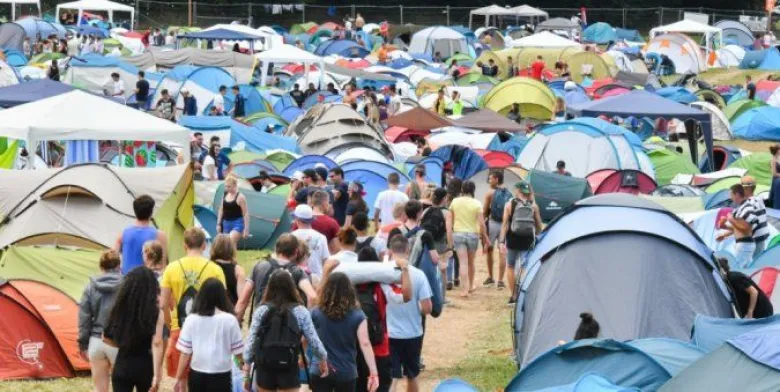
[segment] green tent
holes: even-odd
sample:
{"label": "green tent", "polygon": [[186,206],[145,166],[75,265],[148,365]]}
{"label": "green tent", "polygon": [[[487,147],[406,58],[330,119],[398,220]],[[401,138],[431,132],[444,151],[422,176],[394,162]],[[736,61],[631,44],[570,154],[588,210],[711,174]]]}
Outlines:
{"label": "green tent", "polygon": [[[720,191],[725,190],[729,190],[730,187],[741,182],[741,178],[736,176],[732,176],[719,179],[708,186],[704,191],[708,194],[714,194]],[[769,186],[763,184],[757,179],[758,183],[756,189],[755,194],[760,194],[769,191]]]}
{"label": "green tent", "polygon": [[488,76],[483,75],[480,73],[471,72],[457,79],[456,84],[459,86],[470,86],[474,84],[480,84],[485,83],[494,85],[494,86],[500,82],[499,80]]}
{"label": "green tent", "polygon": [[276,167],[278,171],[282,171],[292,162],[296,159],[296,156],[289,152],[285,151],[274,151],[266,156],[265,159]]}
{"label": "green tent", "polygon": [[0,169],[12,169],[16,161],[18,150],[18,141],[14,140],[11,144],[7,144],[7,138],[0,138]]}
{"label": "green tent", "polygon": [[234,164],[250,162],[256,160],[265,158],[265,154],[243,150],[236,151],[230,152],[228,156]]}
{"label": "green tent", "polygon": [[534,170],[528,172],[528,179],[533,189],[536,201],[540,208],[542,220],[546,223],[550,222],[557,216],[578,201],[593,195],[590,185],[586,179],[562,175]]}
{"label": "green tent", "polygon": [[463,63],[472,63],[475,61],[472,57],[467,54],[463,53],[457,53],[452,56],[445,61],[446,66],[449,67],[451,66],[453,61],[457,61],[459,65],[467,65]]}
{"label": "green tent", "polygon": [[652,201],[660,205],[675,214],[695,213],[700,212],[705,210],[704,204],[702,198],[697,196],[689,197],[672,197],[660,196],[644,195],[640,194],[639,196]]}
{"label": "green tent", "polygon": [[289,184],[284,184],[275,187],[271,189],[268,193],[269,194],[281,196],[286,198],[289,194],[291,188]]}
{"label": "green tent", "polygon": [[647,154],[655,168],[655,178],[656,182],[659,186],[668,185],[677,174],[699,174],[700,172],[697,166],[691,160],[689,155],[684,154],[665,148],[659,148],[651,150]]}
{"label": "green tent", "polygon": [[302,34],[304,33],[308,33],[308,31],[318,26],[317,23],[311,22],[307,22],[305,23],[297,24],[292,26],[289,31],[289,34],[294,35]]}
{"label": "green tent", "polygon": [[732,168],[740,168],[748,170],[746,174],[755,178],[758,185],[771,186],[772,178],[771,168],[772,162],[772,157],[770,153],[766,152],[759,153],[753,153],[743,157],[732,163],[729,167]]}
{"label": "green tent", "polygon": [[63,53],[52,52],[50,53],[41,53],[32,57],[28,62],[28,65],[41,64],[46,63],[50,63],[54,59],[59,60],[66,57]]}
{"label": "green tent", "polygon": [[[246,198],[250,214],[250,220],[249,224],[250,236],[246,239],[241,239],[238,244],[239,249],[269,249],[273,247],[279,236],[283,233],[290,232],[292,223],[291,214],[287,207],[287,200],[286,196],[256,192],[244,191],[242,193]],[[217,206],[221,205],[224,193],[224,184],[220,184],[215,193],[213,205]]]}
{"label": "green tent", "polygon": [[729,104],[723,109],[723,113],[730,122],[732,123],[743,113],[751,109],[759,107],[766,106],[766,103],[756,100],[743,99],[735,101]]}
{"label": "green tent", "polygon": [[47,284],[63,292],[78,302],[90,277],[99,274],[99,260],[101,251],[78,248],[69,248],[49,246],[23,246],[13,245],[4,250],[0,259],[0,276],[4,279],[18,279],[31,280]]}

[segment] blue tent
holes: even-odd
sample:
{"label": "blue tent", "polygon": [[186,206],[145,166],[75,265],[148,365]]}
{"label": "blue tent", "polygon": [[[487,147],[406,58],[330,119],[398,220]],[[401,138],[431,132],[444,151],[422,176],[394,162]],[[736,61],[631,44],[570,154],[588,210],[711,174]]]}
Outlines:
{"label": "blue tent", "polygon": [[4,108],[8,108],[59,95],[75,90],[75,88],[67,84],[46,79],[40,79],[24,83],[7,86],[0,89],[0,107]]}
{"label": "blue tent", "polygon": [[[712,123],[710,113],[687,106],[659,96],[653,93],[642,90],[634,90],[624,94],[589,102],[568,108],[568,112],[577,115],[589,117],[597,117],[601,115],[626,118],[630,116],[641,117],[646,117],[654,120],[658,118],[686,120],[693,120],[700,123],[708,156],[712,162],[713,140]],[[699,159],[693,148],[691,152],[693,160]]]}
{"label": "blue tent", "polygon": [[246,150],[260,152],[275,149],[282,149],[290,152],[297,153],[300,151],[294,138],[270,134],[256,128],[241,123],[227,116],[184,116],[179,119],[179,124],[193,131],[203,131],[230,130],[230,147],[235,148],[238,144],[243,142]]}
{"label": "blue tent", "polygon": [[314,53],[319,56],[337,55],[342,57],[355,58],[362,58],[370,54],[370,51],[363,47],[353,40],[341,39],[342,40],[337,39],[335,40],[331,39],[323,42],[318,45]]}
{"label": "blue tent", "polygon": [[306,98],[303,104],[301,109],[307,110],[317,104],[320,96],[323,97],[323,103],[337,102],[341,100],[341,96],[330,92],[326,90],[320,90]]}
{"label": "blue tent", "polygon": [[529,392],[639,392],[640,390],[636,388],[630,388],[616,385],[606,378],[596,373],[590,372],[584,374],[576,381],[574,383],[531,391]]}
{"label": "blue tent", "polygon": [[684,87],[665,87],[656,90],[655,93],[662,97],[672,100],[679,103],[686,104],[686,105],[694,102],[701,101],[698,97]]}
{"label": "blue tent", "polygon": [[477,154],[470,149],[465,147],[454,145],[449,145],[438,148],[430,155],[439,158],[444,162],[450,162],[453,166],[452,170],[455,177],[467,180],[477,173],[481,171],[489,168],[486,162]]}
{"label": "blue tent", "polygon": [[[357,169],[351,169],[349,170],[345,170],[344,177],[348,182],[357,182],[361,183],[366,194],[364,198],[369,208],[369,217],[374,213],[374,204],[379,193],[388,189],[388,180],[380,174],[371,170]],[[401,183],[403,187],[407,181],[406,177],[401,177]]]}
{"label": "blue tent", "polygon": [[38,35],[44,39],[51,35],[57,35],[58,38],[64,38],[66,33],[65,27],[57,23],[52,23],[33,17],[26,17],[13,22],[19,25],[24,29],[27,36],[33,43]]}
{"label": "blue tent", "polygon": [[414,178],[414,169],[417,164],[421,164],[425,166],[426,170],[426,181],[440,186],[442,183],[442,178],[444,162],[443,160],[437,157],[430,156],[416,162],[407,162],[409,169],[407,173],[408,178]]}
{"label": "blue tent", "polygon": [[475,392],[479,391],[468,383],[460,379],[455,378],[453,379],[448,379],[440,381],[436,386],[432,392]]}
{"label": "blue tent", "polygon": [[193,208],[195,217],[198,221],[204,230],[206,230],[209,235],[212,239],[216,237],[217,233],[216,229],[217,223],[217,215],[212,211],[208,208],[194,204]]}
{"label": "blue tent", "polygon": [[649,338],[630,341],[626,343],[643,351],[657,361],[672,377],[678,374],[690,365],[705,355],[706,351],[692,344],[678,340],[663,338]]}
{"label": "blue tent", "polygon": [[109,33],[105,30],[100,28],[88,25],[82,25],[77,27],[78,34],[87,35],[91,35],[103,38],[109,37]]}
{"label": "blue tent", "polygon": [[6,59],[7,64],[13,67],[19,67],[23,66],[27,64],[29,60],[21,51],[13,49],[6,49],[4,52]]}
{"label": "blue tent", "polygon": [[[243,85],[239,85],[239,92],[245,99],[245,115],[249,116],[255,113],[263,112],[267,112],[270,106],[257,89],[253,86],[245,84]],[[235,104],[235,95],[230,85],[229,87],[229,91],[225,98],[225,109],[228,113],[232,110]],[[211,103],[206,110],[210,110]]]}
{"label": "blue tent", "polygon": [[321,163],[326,166],[329,170],[339,166],[334,161],[327,157],[319,155],[305,155],[293,161],[283,170],[283,174],[287,176],[292,176],[297,171],[302,171],[310,168],[314,168],[316,164]]}
{"label": "blue tent", "polygon": [[766,250],[757,256],[749,266],[751,268],[774,267],[780,266],[780,245],[776,245]]}
{"label": "blue tent", "polygon": [[597,22],[587,27],[582,33],[583,41],[588,43],[605,44],[618,41],[618,37],[611,25],[603,22]]}
{"label": "blue tent", "polygon": [[599,374],[607,378],[617,385],[649,391],[656,390],[671,378],[671,374],[657,361],[643,351],[629,344],[609,339],[591,339],[571,342],[548,351],[530,363],[519,372],[504,390],[508,392],[532,391],[569,384],[577,381],[584,375],[591,372]]}
{"label": "blue tent", "polygon": [[615,32],[618,40],[624,40],[634,42],[644,42],[640,34],[637,30],[620,28],[615,28]]}
{"label": "blue tent", "polygon": [[398,174],[401,180],[401,183],[405,183],[409,182],[411,177],[407,176],[407,174],[401,171],[392,165],[385,163],[373,161],[366,161],[362,160],[360,161],[354,160],[356,161],[349,161],[341,164],[341,168],[345,171],[359,169],[372,171],[380,175],[386,179],[392,173]]}
{"label": "blue tent", "polygon": [[780,315],[775,315],[771,317],[760,319],[732,319],[716,318],[702,315],[698,315],[695,319],[692,333],[691,342],[692,343],[706,352],[711,352],[719,347],[728,340],[748,332],[763,328],[770,325],[780,325]]}
{"label": "blue tent", "polygon": [[746,52],[745,56],[740,63],[739,68],[746,69],[755,69],[776,71],[780,70],[780,52],[774,48],[757,51],[752,51]]}
{"label": "blue tent", "polygon": [[296,106],[292,106],[286,108],[279,113],[278,113],[281,118],[289,124],[305,113],[305,111],[301,109]]}
{"label": "blue tent", "polygon": [[780,109],[772,106],[764,106],[758,108],[750,109],[739,116],[732,124],[732,130],[735,137],[741,139],[759,141],[780,141]]}

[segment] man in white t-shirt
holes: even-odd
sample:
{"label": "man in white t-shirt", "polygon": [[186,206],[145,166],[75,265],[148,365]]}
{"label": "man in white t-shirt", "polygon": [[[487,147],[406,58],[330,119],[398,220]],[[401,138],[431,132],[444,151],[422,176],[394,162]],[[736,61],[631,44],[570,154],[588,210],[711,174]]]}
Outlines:
{"label": "man in white t-shirt", "polygon": [[123,97],[125,92],[125,87],[124,82],[120,79],[120,75],[117,73],[111,73],[112,82],[111,89],[111,96],[118,97]]}
{"label": "man in white t-shirt", "polygon": [[212,103],[213,106],[216,110],[216,115],[224,115],[225,113],[224,108],[225,110],[225,104],[224,97],[227,92],[227,87],[223,85],[219,87],[219,92],[214,97]]}
{"label": "man in white t-shirt", "polygon": [[311,228],[311,224],[314,219],[314,214],[312,209],[309,205],[303,204],[297,206],[293,214],[298,229],[291,233],[300,240],[306,242],[309,248],[310,254],[308,265],[310,274],[318,278],[322,276],[324,263],[330,256],[327,239],[324,235]]}
{"label": "man in white t-shirt", "polygon": [[394,219],[392,214],[394,206],[399,203],[404,203],[408,201],[408,197],[405,193],[398,190],[400,183],[400,176],[396,173],[390,173],[388,176],[388,189],[379,193],[374,205],[374,226],[379,229],[380,225],[386,225],[392,223]]}
{"label": "man in white t-shirt", "polygon": [[387,108],[388,117],[398,114],[400,111],[402,103],[400,97],[397,93],[396,87],[397,86],[393,85],[389,87],[390,102]]}

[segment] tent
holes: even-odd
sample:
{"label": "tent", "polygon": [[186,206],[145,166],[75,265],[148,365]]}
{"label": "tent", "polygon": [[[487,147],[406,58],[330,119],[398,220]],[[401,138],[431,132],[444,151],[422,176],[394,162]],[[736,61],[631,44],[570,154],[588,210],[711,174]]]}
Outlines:
{"label": "tent", "polygon": [[564,160],[574,176],[584,177],[588,174],[601,169],[613,169],[617,170],[630,169],[640,170],[653,179],[654,174],[651,162],[644,152],[641,140],[630,131],[599,119],[589,118],[580,118],[550,125],[542,129],[529,139],[518,158],[518,163],[528,169],[532,168],[543,171],[554,171],[558,160]]}
{"label": "tent", "polygon": [[226,71],[239,83],[247,83],[251,81],[255,58],[251,55],[231,51],[217,50],[209,50],[189,47],[173,50],[150,46],[142,54],[120,58],[123,62],[133,65],[140,69],[153,71],[162,70],[168,70],[179,65],[190,65],[206,67],[220,67]]}
{"label": "tent", "polygon": [[649,176],[641,171],[628,169],[624,170],[606,169],[601,169],[587,175],[587,179],[594,194],[613,193],[647,194],[651,194],[656,190],[657,186],[656,182]]}
{"label": "tent", "polygon": [[763,267],[751,274],[752,279],[765,294],[769,297],[776,314],[780,313],[780,286],[778,283],[778,279],[780,276],[780,269],[773,267]]}
{"label": "tent", "polygon": [[315,106],[300,117],[287,128],[285,134],[289,136],[298,136],[298,144],[303,152],[307,154],[337,156],[342,152],[358,147],[369,147],[386,156],[391,155],[391,151],[381,132],[366,122],[362,116],[346,104],[320,104]]}
{"label": "tent", "polygon": [[726,45],[726,46],[716,51],[717,59],[717,63],[714,65],[726,68],[731,67],[738,67],[741,63],[745,56],[746,52],[742,47],[735,45]]}
{"label": "tent", "polygon": [[130,14],[130,21],[129,26],[135,26],[134,19],[135,10],[133,7],[114,2],[107,0],[80,0],[78,1],[57,4],[56,9],[56,14],[58,18],[61,14],[61,10],[78,10],[77,20],[81,22],[85,11],[104,11],[108,13],[108,20],[112,25],[114,22],[114,12],[126,12]]}
{"label": "tent", "polygon": [[430,156],[439,159],[445,165],[452,164],[452,172],[453,176],[465,180],[467,180],[482,170],[488,169],[488,165],[479,155],[469,148],[455,145],[448,145],[436,149]]}
{"label": "tent", "polygon": [[21,81],[14,68],[10,66],[6,63],[0,59],[0,89],[9,86],[18,85]]}
{"label": "tent", "polygon": [[[773,158],[769,152],[758,152],[743,156],[732,163],[729,167],[730,168],[746,169],[746,175],[753,176],[759,186],[764,185],[762,186],[770,187],[773,180],[771,168]],[[759,188],[755,191],[759,194]]]}
{"label": "tent", "polygon": [[617,42],[618,38],[615,29],[609,24],[602,22],[598,22],[593,24],[592,24],[585,29],[582,34],[582,40],[585,42],[599,44],[609,44]]}
{"label": "tent", "polygon": [[581,35],[582,29],[581,25],[567,18],[562,18],[558,17],[556,18],[552,18],[538,24],[535,29],[536,32],[549,31],[563,31],[570,38]]}
{"label": "tent", "polygon": [[752,51],[746,52],[742,60],[739,65],[739,68],[744,69],[755,69],[769,71],[775,71],[780,70],[780,54],[777,49],[773,48],[771,49],[766,49],[758,51]]}
{"label": "tent", "polygon": [[754,33],[746,26],[741,22],[730,20],[720,20],[713,25],[713,27],[722,29],[723,35],[723,40],[728,43],[740,47],[748,47],[752,45],[754,40]]}
{"label": "tent", "polygon": [[[320,70],[324,69],[324,62],[321,57],[290,45],[285,44],[257,54],[254,57],[261,62],[261,77],[260,86],[266,86],[269,67],[271,63],[275,64],[286,63],[304,64],[307,73],[310,66],[315,64]],[[323,78],[325,73],[320,72],[320,88],[324,88]]]}
{"label": "tent", "polygon": [[[86,55],[72,58],[68,63],[68,67],[64,71],[61,77],[62,82],[83,90],[91,92],[95,94],[104,95],[104,91],[110,87],[112,73],[118,73],[125,86],[124,98],[129,99],[134,96],[134,87],[138,79],[138,68],[124,62],[121,58],[107,57],[92,53]],[[34,57],[31,62],[35,60]]]}
{"label": "tent", "polygon": [[315,55],[322,56],[337,55],[342,57],[359,58],[365,58],[370,52],[366,49],[362,47],[355,41],[344,39],[330,39],[319,44],[314,52]]}
{"label": "tent", "polygon": [[500,115],[494,111],[489,109],[483,109],[468,114],[458,119],[453,121],[453,124],[460,127],[475,129],[490,132],[519,132],[524,130],[522,126],[516,122],[510,120],[506,117]]}
{"label": "tent", "polygon": [[[712,123],[710,114],[666,99],[652,93],[642,90],[635,90],[623,95],[594,101],[568,108],[568,112],[572,114],[591,117],[602,115],[610,117],[618,116],[624,118],[631,116],[644,117],[652,119],[663,118],[670,120],[675,118],[686,121],[690,120],[699,122],[703,135],[708,157],[712,157],[713,142],[712,133]],[[696,151],[695,141],[690,137],[691,154],[694,159],[698,158]]]}
{"label": "tent", "polygon": [[518,166],[509,166],[504,168],[496,169],[491,168],[483,170],[475,174],[470,180],[474,182],[476,187],[475,194],[475,198],[480,201],[484,200],[485,196],[491,189],[488,183],[489,174],[495,171],[501,171],[504,176],[504,185],[512,192],[514,185],[524,179],[528,172]]}
{"label": "tent", "polygon": [[521,38],[512,41],[510,46],[516,48],[564,48],[568,47],[581,48],[581,44],[577,42],[560,36],[547,31],[542,31],[536,34]]}
{"label": "tent", "polygon": [[530,183],[534,192],[536,204],[540,206],[540,212],[543,222],[550,222],[577,202],[588,197],[593,195],[593,194],[587,179],[568,176],[564,176],[554,173],[536,170],[528,170],[527,179]]}
{"label": "tent", "polygon": [[[286,196],[255,192],[242,192],[247,200],[247,205],[250,211],[250,236],[239,241],[237,245],[239,249],[272,249],[280,235],[291,231],[292,219],[290,212],[286,205],[287,201]],[[213,205],[220,206],[224,195],[224,184],[220,184],[214,195]]]}
{"label": "tent", "polygon": [[482,99],[482,107],[486,108],[503,115],[508,113],[514,103],[519,103],[522,117],[532,118],[544,121],[551,119],[555,107],[556,101],[555,95],[552,92],[545,84],[535,79],[523,77],[515,77],[501,83],[492,88]]}
{"label": "tent", "polygon": [[40,37],[44,39],[51,35],[55,35],[59,38],[65,38],[65,28],[61,25],[57,23],[53,23],[36,17],[25,17],[15,21],[14,23],[20,25],[24,29],[27,36],[33,44]]}
{"label": "tent", "polygon": [[224,146],[228,146],[232,148],[260,152],[277,149],[283,149],[292,153],[296,153],[300,151],[294,138],[267,133],[262,129],[246,125],[227,116],[182,116],[179,120],[179,124],[191,130],[203,133],[206,140],[212,136],[219,136]]}
{"label": "tent", "polygon": [[251,33],[239,31],[232,29],[218,28],[216,29],[209,29],[193,32],[188,32],[177,36],[177,47],[186,45],[183,41],[195,42],[204,41],[210,42],[213,41],[237,41],[248,42],[250,53],[255,51],[254,43],[258,40],[262,40],[267,37],[255,31]]}
{"label": "tent", "polygon": [[25,5],[32,5],[36,6],[37,10],[37,16],[41,17],[41,8],[39,0],[2,0],[0,3],[5,4],[9,4],[11,8],[11,16],[10,20],[16,20],[16,8],[18,4],[20,6]]}
{"label": "tent", "polygon": [[[192,96],[196,98],[198,109],[197,114],[208,115],[214,96],[218,93],[221,86],[231,86],[236,84],[235,80],[228,72],[221,68],[217,67],[199,67],[188,65],[179,65],[168,71],[160,81],[151,99],[152,102],[156,102],[161,98],[162,90],[168,90],[169,93],[177,103],[177,107],[183,107],[183,96],[179,93],[183,89],[187,89]],[[225,97],[227,110],[232,103],[229,97]]]}
{"label": "tent", "polygon": [[[660,35],[672,33],[680,33],[688,35],[693,34],[703,35],[707,57],[714,50],[723,46],[723,32],[721,28],[711,26],[689,19],[685,19],[680,21],[667,25],[654,28],[650,30],[650,37],[654,40]],[[678,73],[681,73],[678,68]]]}
{"label": "tent", "polygon": [[588,373],[600,374],[621,387],[645,391],[656,390],[671,378],[671,373],[649,354],[631,344],[609,339],[588,339],[568,343],[552,349],[524,367],[512,380],[506,388],[506,391],[538,391],[575,382]]}
{"label": "tent", "polygon": [[47,79],[35,80],[21,84],[17,84],[0,88],[0,107],[4,108],[8,108],[28,103],[73,91],[75,88],[65,84]]}
{"label": "tent", "polygon": [[691,161],[690,156],[665,148],[656,148],[647,152],[648,157],[653,166],[655,175],[655,181],[660,185],[665,185],[670,184],[673,178],[678,174],[682,173],[699,174],[699,168]]}
{"label": "tent", "polygon": [[548,13],[540,9],[525,4],[511,8],[508,10],[512,11],[513,15],[518,18],[527,18],[533,21],[536,19],[548,19]]}
{"label": "tent", "polygon": [[469,29],[473,28],[472,27],[472,20],[474,15],[481,16],[485,16],[485,22],[484,26],[486,27],[490,25],[490,18],[494,16],[494,21],[497,21],[497,17],[503,17],[514,16],[516,15],[511,9],[503,7],[494,4],[492,5],[483,7],[471,10],[469,14]]}
{"label": "tent", "polygon": [[772,247],[767,249],[756,257],[750,265],[750,268],[775,267],[780,267],[780,250],[780,246],[776,245]]}
{"label": "tent", "polygon": [[428,131],[435,129],[454,125],[448,118],[443,117],[432,111],[424,109],[420,107],[416,107],[390,117],[386,121],[387,125],[392,127],[394,126],[419,131]]}
{"label": "tent", "polygon": [[711,103],[702,101],[698,101],[696,102],[690,103],[690,106],[711,114],[712,121],[713,137],[714,140],[733,140],[734,136],[732,132],[731,125],[723,112],[715,105]]}
{"label": "tent", "polygon": [[723,109],[723,113],[729,121],[732,125],[742,114],[751,109],[758,108],[766,106],[766,103],[756,100],[740,99],[735,101],[731,102]]}
{"label": "tent", "polygon": [[739,390],[749,384],[749,389],[759,391],[774,391],[780,389],[780,352],[778,352],[780,332],[780,325],[775,324],[745,333],[729,340],[719,348],[694,363],[663,386],[659,391],[666,392],[688,390],[715,391]]}
{"label": "tent", "polygon": [[707,71],[707,62],[706,58],[702,53],[698,44],[689,37],[685,35],[677,33],[667,33],[669,34],[654,35],[646,47],[645,53],[650,54],[666,55],[674,64],[676,74],[683,74],[687,72],[692,72],[696,74]]}
{"label": "tent", "polygon": [[[24,40],[26,37],[26,33],[24,29],[21,25],[14,23],[4,23],[0,25],[0,48],[7,50],[12,49],[10,50],[22,51],[23,49]],[[25,55],[29,55],[29,53],[25,53]]]}
{"label": "tent", "polygon": [[683,87],[674,86],[670,87],[665,87],[655,90],[655,93],[663,97],[674,101],[679,103],[686,104],[690,104],[694,102],[699,101],[698,97],[690,91]]}
{"label": "tent", "polygon": [[449,27],[437,26],[427,28],[419,31],[414,34],[411,39],[408,50],[409,53],[420,53],[429,55],[433,55],[438,52],[442,57],[447,58],[451,56],[457,52],[462,53],[469,53],[466,37],[462,34]]}
{"label": "tent", "polygon": [[761,319],[744,319],[720,318],[698,315],[695,319],[690,342],[701,349],[708,353],[717,349],[729,340],[746,333],[764,328],[768,326],[780,324],[780,315],[776,315]]}
{"label": "tent", "polygon": [[516,308],[514,324],[518,362],[524,367],[534,359],[555,346],[562,337],[570,336],[579,323],[578,313],[587,310],[595,314],[601,325],[600,336],[617,340],[657,337],[687,340],[696,314],[720,317],[732,317],[730,296],[711,256],[712,252],[689,227],[660,205],[636,196],[624,194],[606,194],[592,197],[579,202],[546,227],[527,259],[528,273],[521,286]]}
{"label": "tent", "polygon": [[747,110],[733,121],[732,126],[734,136],[739,139],[758,141],[780,141],[780,108],[769,106],[765,106]]}
{"label": "tent", "polygon": [[[4,124],[0,136],[23,140],[30,146],[34,146],[38,141],[59,140],[123,140],[146,141],[166,141],[177,142],[184,146],[189,145],[190,137],[187,129],[167,121],[100,97],[79,90],[67,93],[0,111],[0,123]],[[189,149],[185,148],[183,152],[185,161],[189,161]]]}
{"label": "tent", "polygon": [[[0,249],[13,245],[50,245],[73,246],[101,250],[115,246],[117,234],[134,221],[132,206],[135,197],[146,194],[151,196],[156,202],[153,218],[154,225],[169,235],[169,253],[174,259],[183,253],[182,235],[185,229],[192,226],[192,211],[190,207],[193,202],[192,175],[187,166],[180,165],[161,168],[123,168],[98,164],[73,165],[62,169],[40,169],[32,171],[0,170],[0,194],[4,196],[0,208],[0,215],[5,217],[0,228]],[[6,278],[18,277],[1,274]]]}
{"label": "tent", "polygon": [[642,42],[644,41],[641,36],[638,30],[621,28],[615,28],[615,30],[618,40],[623,40],[631,42]]}

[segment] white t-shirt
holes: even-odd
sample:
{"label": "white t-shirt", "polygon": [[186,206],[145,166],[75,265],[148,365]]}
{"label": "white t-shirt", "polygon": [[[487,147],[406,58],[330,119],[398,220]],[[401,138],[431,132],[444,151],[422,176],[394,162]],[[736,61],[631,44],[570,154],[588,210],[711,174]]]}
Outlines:
{"label": "white t-shirt", "polygon": [[175,42],[175,37],[171,35],[167,35],[165,38],[165,45],[173,45]]}
{"label": "white t-shirt", "polygon": [[113,95],[121,95],[125,90],[125,85],[124,83],[121,79],[113,83]]}
{"label": "white t-shirt", "polygon": [[299,229],[292,232],[295,237],[307,243],[310,253],[308,264],[309,270],[312,275],[318,276],[322,276],[323,270],[323,264],[330,256],[327,239],[324,235],[312,229]]}
{"label": "white t-shirt", "polygon": [[224,97],[220,94],[216,94],[214,98],[213,99],[213,106],[216,107],[218,112],[221,113],[224,111]]}
{"label": "white t-shirt", "polygon": [[203,177],[208,180],[209,178],[209,174],[210,174],[212,170],[211,168],[213,168],[215,177],[215,180],[217,175],[216,172],[216,163],[213,157],[212,156],[207,154],[204,159],[203,164],[203,169],[202,174],[203,172]]}
{"label": "white t-shirt", "polygon": [[390,104],[388,108],[388,115],[394,115],[398,113],[400,111],[402,103],[401,99],[397,94],[393,96],[392,96],[390,100]]}
{"label": "white t-shirt", "polygon": [[380,209],[380,221],[383,226],[394,222],[393,211],[394,206],[399,203],[405,203],[409,200],[407,195],[403,192],[396,190],[387,190],[380,192],[374,204],[374,208]]}
{"label": "white t-shirt", "polygon": [[180,352],[192,355],[190,367],[194,370],[203,373],[211,374],[229,372],[232,368],[232,356],[243,353],[244,345],[242,333],[237,320],[234,315],[217,310],[214,316],[203,316],[196,314],[188,315],[177,341],[176,347]]}

